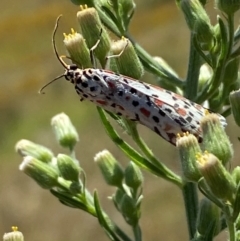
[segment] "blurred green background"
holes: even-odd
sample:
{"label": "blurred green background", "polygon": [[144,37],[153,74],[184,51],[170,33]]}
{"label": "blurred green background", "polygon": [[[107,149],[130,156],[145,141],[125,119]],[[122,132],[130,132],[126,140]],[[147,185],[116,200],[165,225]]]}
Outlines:
{"label": "blurred green background", "polygon": [[[18,170],[21,159],[14,151],[15,143],[22,138],[28,139],[51,148],[55,153],[66,152],[57,145],[51,129],[50,122],[51,117],[61,112],[68,114],[77,128],[81,139],[77,147],[77,156],[87,174],[87,186],[91,192],[97,188],[101,202],[110,217],[130,233],[130,231],[107,197],[111,195],[114,189],[106,185],[97,167],[93,161],[94,154],[106,148],[125,166],[129,161],[115,146],[106,135],[93,104],[85,102],[80,103],[73,87],[63,79],[59,80],[45,90],[46,95],[39,95],[38,90],[46,83],[64,71],[52,52],[51,37],[56,18],[59,14],[63,14],[57,36],[57,44],[60,54],[66,54],[62,42],[64,32],[69,33],[71,27],[77,29],[76,12],[80,9],[69,1],[50,0],[15,1],[1,0],[0,31],[0,68],[1,72],[0,107],[0,234],[9,231],[12,225],[16,225],[25,234],[25,239],[37,241],[44,240],[108,240],[103,231],[99,226],[97,220],[81,211],[66,207],[59,203],[49,192],[42,189],[33,181]],[[131,34],[151,55],[163,57],[178,72],[181,77],[185,76],[187,65],[189,38],[189,33],[182,15],[175,5],[174,1],[150,1],[136,0],[137,8],[131,26]],[[175,186],[144,172],[145,180],[141,222],[144,240],[188,240],[187,230],[181,193]],[[181,175],[177,152],[175,148],[144,127],[138,127],[141,134],[157,156],[173,170]],[[229,126],[227,131],[236,148],[235,143],[239,132],[231,118],[228,118]],[[207,7],[215,23],[217,13],[213,9],[213,4],[210,0]],[[235,147],[235,157],[233,166],[237,164],[239,152]],[[217,240],[227,240],[223,233]],[[125,132],[121,135],[131,142]]]}

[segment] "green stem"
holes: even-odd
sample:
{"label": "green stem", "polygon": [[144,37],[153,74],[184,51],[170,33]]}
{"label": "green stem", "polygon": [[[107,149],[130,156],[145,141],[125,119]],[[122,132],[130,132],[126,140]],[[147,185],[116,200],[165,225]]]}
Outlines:
{"label": "green stem", "polygon": [[188,228],[190,240],[192,240],[195,234],[196,230],[196,223],[198,208],[198,198],[196,184],[192,183],[186,183],[183,187],[182,191],[184,200],[186,214],[187,218]]}
{"label": "green stem", "polygon": [[185,97],[191,100],[193,100],[196,98],[197,94],[198,82],[200,69],[201,61],[202,63],[201,58],[199,54],[196,50],[194,46],[194,35],[195,34],[191,33],[190,48],[189,60],[188,63],[189,63],[188,68],[187,76],[186,81],[185,92]]}
{"label": "green stem", "polygon": [[135,236],[135,241],[141,241],[142,239],[142,235],[140,226],[137,224],[134,228],[133,226],[134,238]]}
{"label": "green stem", "polygon": [[227,219],[227,223],[229,234],[229,241],[235,241],[235,230],[234,223],[228,220]]}

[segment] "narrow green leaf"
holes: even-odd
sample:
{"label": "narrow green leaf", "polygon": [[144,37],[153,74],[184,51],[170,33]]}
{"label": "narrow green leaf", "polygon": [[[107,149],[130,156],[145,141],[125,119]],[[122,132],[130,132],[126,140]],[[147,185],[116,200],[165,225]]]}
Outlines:
{"label": "narrow green leaf", "polygon": [[176,175],[168,169],[167,168],[163,169],[164,168],[161,169],[155,165],[150,162],[136,151],[129,145],[124,141],[121,139],[108,120],[103,109],[99,107],[97,107],[100,116],[108,135],[121,150],[136,164],[140,167],[154,174],[170,181],[174,183],[180,187],[182,187],[182,181],[180,177]]}
{"label": "narrow green leaf", "polygon": [[109,221],[111,220],[106,220],[106,214],[105,216],[100,205],[100,203],[98,197],[96,189],[94,192],[94,203],[97,216],[98,220],[100,224],[105,230],[109,238],[113,241],[119,241],[121,240],[117,237],[115,233],[109,225]]}

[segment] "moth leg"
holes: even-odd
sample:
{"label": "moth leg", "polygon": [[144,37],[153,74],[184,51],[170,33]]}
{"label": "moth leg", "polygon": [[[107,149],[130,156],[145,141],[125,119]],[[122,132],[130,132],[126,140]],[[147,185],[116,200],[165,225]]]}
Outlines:
{"label": "moth leg", "polygon": [[106,59],[107,60],[109,60],[111,58],[117,58],[121,56],[125,50],[129,43],[129,40],[127,39],[125,40],[127,41],[126,44],[119,54],[107,56]]}
{"label": "moth leg", "polygon": [[98,46],[101,40],[101,36],[102,36],[103,29],[101,27],[100,31],[99,38],[95,44],[91,47],[90,52],[90,56],[91,62],[94,68],[96,68],[96,60],[94,56],[94,51]]}

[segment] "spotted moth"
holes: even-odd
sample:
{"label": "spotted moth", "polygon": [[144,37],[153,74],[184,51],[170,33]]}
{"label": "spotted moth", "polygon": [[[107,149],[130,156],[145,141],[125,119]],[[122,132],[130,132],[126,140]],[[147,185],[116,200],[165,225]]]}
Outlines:
{"label": "spotted moth", "polygon": [[[80,100],[88,100],[101,107],[106,110],[134,121],[136,121],[149,128],[159,135],[167,141],[176,146],[176,138],[179,133],[188,132],[196,136],[200,143],[201,142],[202,136],[200,125],[200,121],[206,113],[206,111],[211,112],[200,105],[189,100],[168,90],[115,73],[107,70],[90,68],[86,69],[80,69],[75,64],[67,65],[57,53],[53,34],[53,42],[55,53],[60,62],[65,67],[65,73],[52,81],[64,76],[65,79],[73,84],[78,95],[81,97]],[[224,117],[218,114],[221,124],[225,126],[226,122]],[[47,86],[45,85],[41,90]]]}

